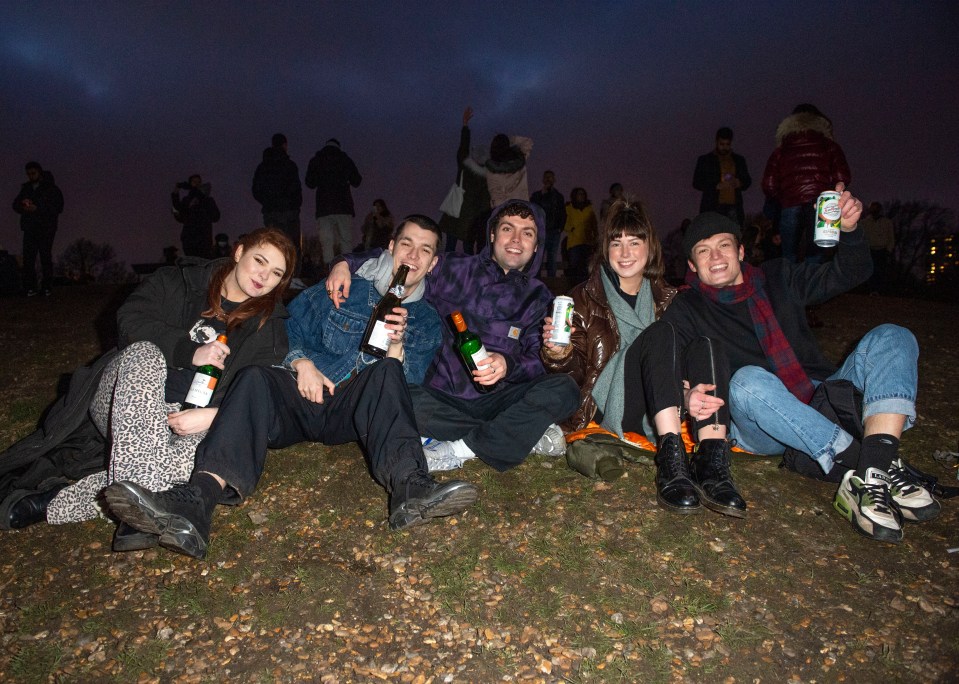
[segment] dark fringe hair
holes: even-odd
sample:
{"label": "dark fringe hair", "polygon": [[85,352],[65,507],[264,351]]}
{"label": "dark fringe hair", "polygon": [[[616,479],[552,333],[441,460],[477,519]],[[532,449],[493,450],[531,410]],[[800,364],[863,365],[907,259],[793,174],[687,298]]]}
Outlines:
{"label": "dark fringe hair", "polygon": [[[246,320],[259,316],[258,330],[264,325],[281,299],[293,277],[296,264],[296,248],[288,236],[280,229],[263,227],[253,231],[240,238],[234,247],[232,260],[216,271],[210,281],[208,292],[208,309],[200,314],[205,317],[213,317],[225,322],[228,334]],[[280,251],[286,262],[285,272],[277,286],[270,292],[260,297],[252,297],[244,301],[228,315],[221,306],[223,283],[236,266],[236,253],[241,246],[244,252],[263,244],[272,245]]]}
{"label": "dark fringe hair", "polygon": [[609,261],[609,245],[612,240],[621,236],[637,237],[646,242],[648,249],[647,262],[642,275],[652,283],[662,279],[665,271],[661,243],[642,203],[632,198],[625,198],[616,201],[611,204],[600,232],[600,241],[599,248],[594,255],[592,269],[598,268]]}

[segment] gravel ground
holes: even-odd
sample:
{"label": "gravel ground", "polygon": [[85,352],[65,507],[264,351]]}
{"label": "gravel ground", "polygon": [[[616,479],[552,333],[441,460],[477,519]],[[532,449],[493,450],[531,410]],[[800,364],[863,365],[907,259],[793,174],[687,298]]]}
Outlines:
{"label": "gravel ground", "polygon": [[[260,489],[244,506],[217,510],[209,556],[200,562],[161,550],[114,555],[110,550],[112,526],[103,520],[59,527],[41,525],[0,535],[0,680],[7,681],[633,682],[819,682],[956,681],[959,670],[959,552],[956,500],[946,501],[938,520],[908,528],[902,545],[879,544],[859,536],[830,507],[834,487],[782,472],[776,459],[742,457],[735,465],[736,478],[751,507],[744,521],[708,513],[680,517],[656,507],[652,468],[636,464],[616,483],[595,483],[577,475],[561,461],[536,456],[516,470],[500,475],[475,462],[451,476],[478,483],[482,499],[467,513],[403,533],[391,533],[385,524],[386,496],[369,477],[358,447],[302,445],[271,454]],[[109,342],[108,324],[98,333],[89,320],[107,321],[113,290],[90,287],[58,291],[50,300],[5,300],[12,324],[0,333],[0,445],[26,434],[55,393],[56,379]],[[922,351],[919,425],[903,440],[904,456],[942,478],[956,477],[932,461],[933,449],[955,449],[959,432],[948,398],[959,380],[953,336],[959,306],[848,295],[821,308],[821,339],[834,359],[878,321],[900,322],[916,331]]]}

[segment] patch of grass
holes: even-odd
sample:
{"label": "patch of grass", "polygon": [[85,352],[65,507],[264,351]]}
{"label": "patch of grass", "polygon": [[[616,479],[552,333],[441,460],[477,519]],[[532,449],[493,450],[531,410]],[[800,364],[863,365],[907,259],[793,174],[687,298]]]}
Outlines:
{"label": "patch of grass", "polygon": [[747,627],[741,624],[735,624],[727,623],[716,628],[716,632],[730,649],[736,650],[759,643],[772,635],[772,631],[763,625],[755,625]]}
{"label": "patch of grass", "polygon": [[10,671],[15,681],[24,682],[46,682],[50,680],[58,667],[63,655],[61,647],[56,644],[36,642],[26,645],[17,652],[10,661]]}
{"label": "patch of grass", "polygon": [[253,614],[256,626],[262,629],[269,631],[289,623],[296,622],[291,619],[300,603],[294,594],[283,594],[264,594],[257,599]]}
{"label": "patch of grass", "polygon": [[233,595],[229,587],[225,587],[221,590],[210,589],[204,584],[194,584],[181,583],[164,586],[159,592],[158,599],[159,606],[162,610],[169,613],[183,613],[191,617],[205,617],[217,615],[230,615],[235,611],[241,598]]}
{"label": "patch of grass", "polygon": [[139,679],[141,674],[153,674],[162,664],[167,647],[164,642],[154,639],[137,646],[130,646],[122,650],[116,657],[122,668],[123,678],[129,681],[135,681]]}
{"label": "patch of grass", "polygon": [[7,410],[7,421],[19,423],[36,423],[44,407],[40,402],[34,399],[25,400],[23,399],[15,399],[9,404]]}
{"label": "patch of grass", "polygon": [[467,615],[472,614],[471,603],[469,599],[475,588],[475,583],[471,576],[478,559],[478,552],[474,550],[463,552],[454,550],[448,556],[426,565],[433,579],[433,592],[446,607],[452,612]]}
{"label": "patch of grass", "polygon": [[20,612],[20,632],[26,634],[35,632],[46,626],[48,622],[59,617],[64,611],[64,606],[50,601],[44,601],[37,604],[23,608]]}
{"label": "patch of grass", "polygon": [[718,595],[703,585],[683,580],[683,591],[681,595],[673,604],[674,609],[679,613],[685,614],[693,618],[714,613],[728,607],[728,599],[722,595]]}

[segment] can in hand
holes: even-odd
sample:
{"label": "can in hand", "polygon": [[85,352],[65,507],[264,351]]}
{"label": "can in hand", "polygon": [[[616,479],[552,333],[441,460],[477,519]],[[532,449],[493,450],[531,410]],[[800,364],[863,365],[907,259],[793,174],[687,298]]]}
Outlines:
{"label": "can in hand", "polygon": [[552,319],[553,329],[550,336],[549,341],[554,344],[562,346],[566,346],[570,343],[572,323],[572,316],[574,311],[572,298],[567,296],[559,296],[554,299],[552,311]]}
{"label": "can in hand", "polygon": [[814,242],[817,246],[826,248],[836,246],[839,241],[841,218],[841,211],[839,203],[840,193],[835,191],[824,191],[818,197],[816,203],[816,217],[814,231]]}

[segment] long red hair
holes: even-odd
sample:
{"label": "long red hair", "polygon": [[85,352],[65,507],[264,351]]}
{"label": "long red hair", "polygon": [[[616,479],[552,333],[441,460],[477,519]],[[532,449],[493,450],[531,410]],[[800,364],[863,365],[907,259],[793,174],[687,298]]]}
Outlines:
{"label": "long red hair", "polygon": [[[225,322],[228,333],[247,320],[259,316],[258,329],[263,326],[284,294],[292,278],[296,263],[296,248],[288,236],[277,228],[259,228],[239,239],[233,250],[233,259],[216,271],[211,279],[208,291],[208,309],[201,314],[205,317],[214,317]],[[263,244],[268,244],[277,248],[284,257],[286,264],[284,274],[277,286],[267,294],[260,297],[252,297],[244,301],[232,312],[226,313],[222,307],[222,290],[224,282],[236,266],[236,254],[239,247],[245,252]]]}

